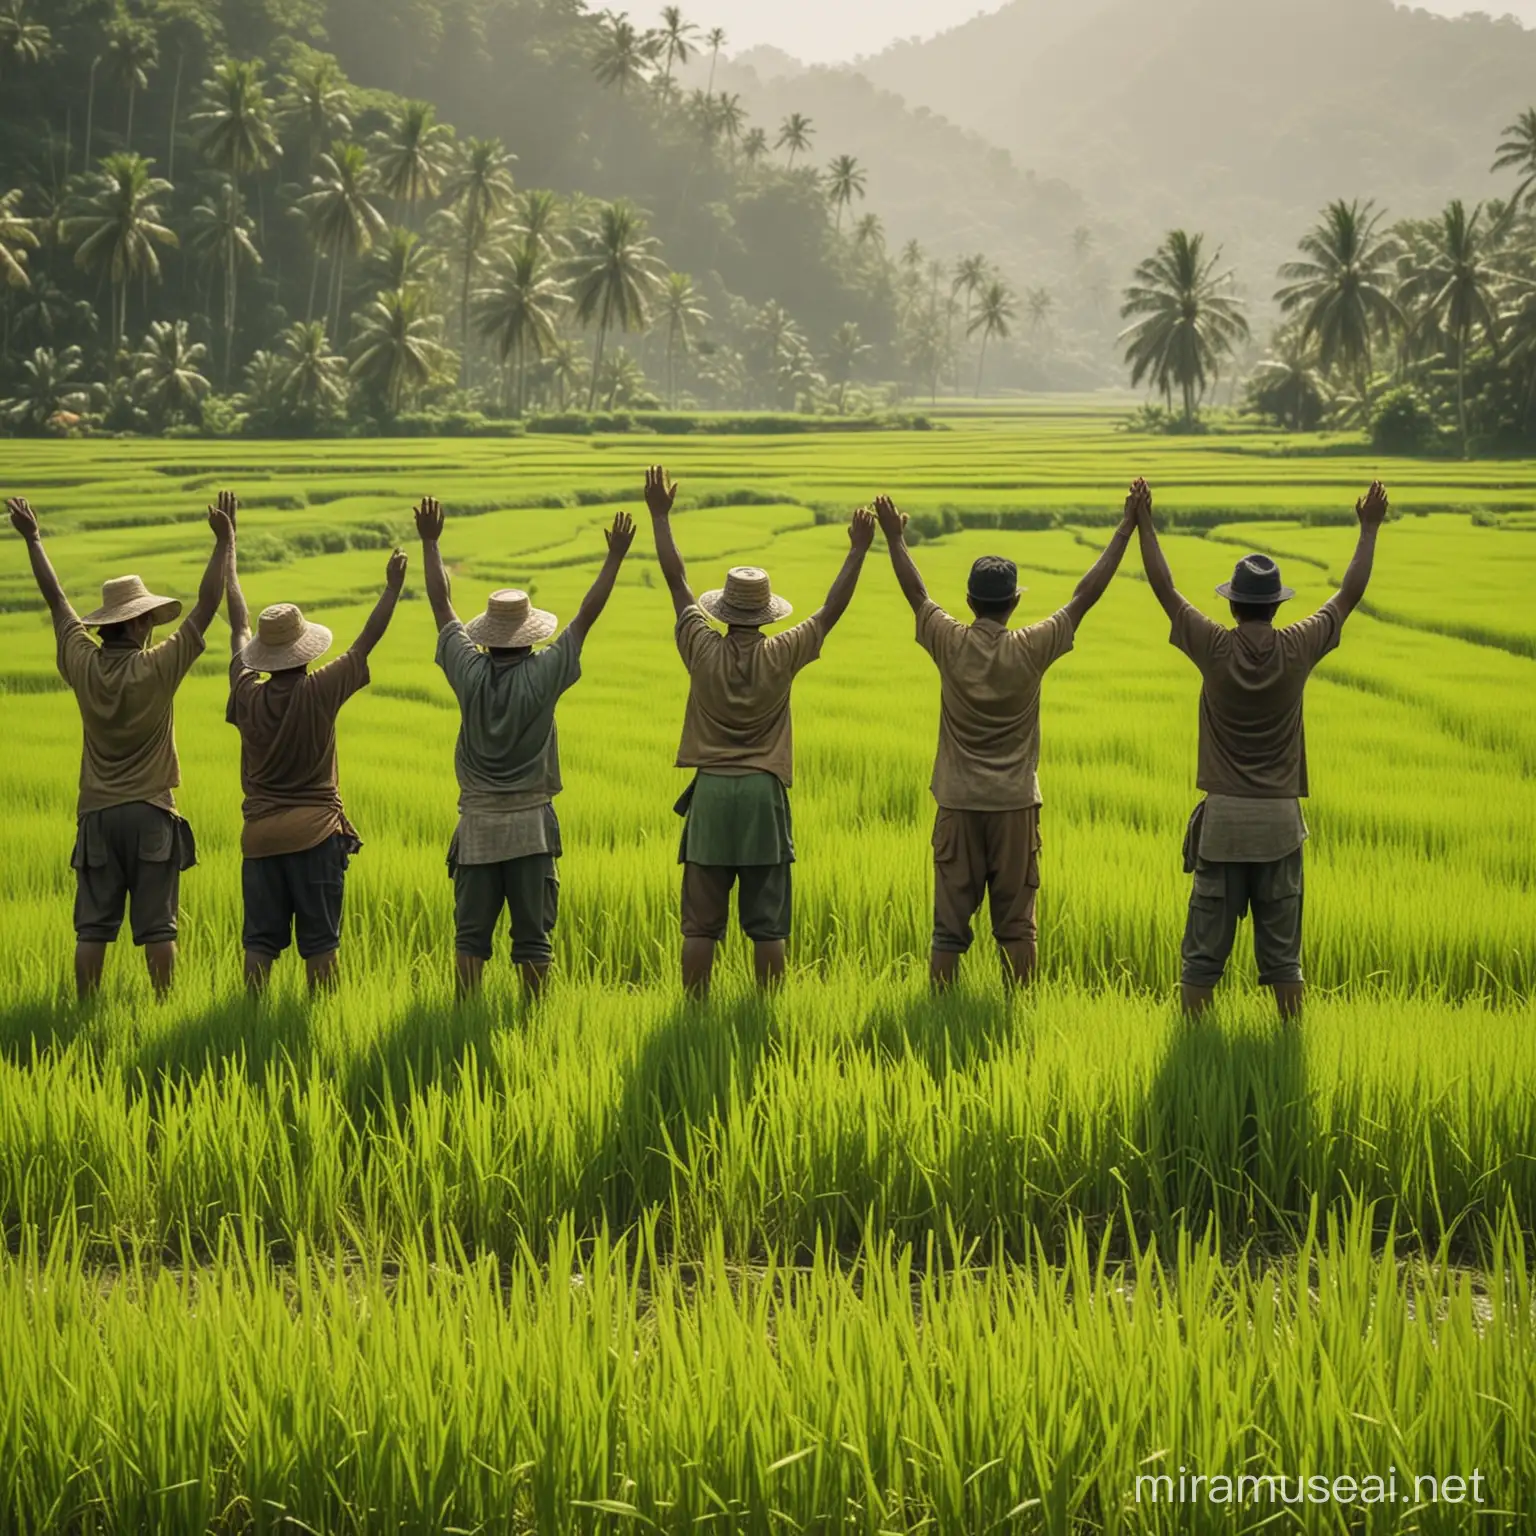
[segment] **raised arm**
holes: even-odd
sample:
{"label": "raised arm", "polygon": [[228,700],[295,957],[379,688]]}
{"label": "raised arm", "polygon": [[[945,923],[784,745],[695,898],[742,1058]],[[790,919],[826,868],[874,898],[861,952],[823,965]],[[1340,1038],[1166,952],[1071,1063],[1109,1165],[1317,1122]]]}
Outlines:
{"label": "raised arm", "polygon": [[1389,498],[1385,487],[1379,482],[1373,482],[1366,495],[1357,502],[1356,509],[1359,526],[1357,546],[1335,600],[1344,607],[1344,617],[1352,612],[1364,598],[1372,574],[1377,537],[1389,511]]}
{"label": "raised arm", "polygon": [[675,615],[679,617],[694,604],[694,596],[687,582],[684,564],[675,542],[670,523],[670,515],[677,493],[677,485],[668,481],[664,467],[657,465],[647,469],[645,484],[645,498],[651,517],[659,565],[673,601]]}
{"label": "raised arm", "polygon": [[1136,482],[1126,499],[1122,520],[1105,550],[1079,583],[1066,607],[1075,630],[1104,594],[1119,567],[1132,535],[1138,524],[1138,508],[1141,500],[1151,498],[1144,482]]}
{"label": "raised arm", "polygon": [[893,568],[901,591],[915,612],[921,610],[928,601],[926,587],[905,543],[904,534],[907,518],[899,512],[890,496],[882,495],[876,498],[874,508],[880,529],[884,533]]}
{"label": "raised arm", "polygon": [[219,506],[229,518],[231,533],[226,574],[226,595],[228,619],[231,633],[231,655],[237,658],[249,642],[250,636],[249,610],[238,580],[237,563],[237,529],[238,501],[232,493],[220,493]]}
{"label": "raised arm", "polygon": [[13,528],[26,542],[34,579],[56,625],[77,620],[77,616],[69,603],[44,549],[38,521],[26,498],[9,498],[7,506]]}
{"label": "raised arm", "polygon": [[864,560],[872,544],[875,527],[875,517],[867,508],[859,508],[853,515],[849,526],[850,551],[822,606],[815,615],[824,635],[832,630],[847,610],[856,589]]}
{"label": "raised arm", "polygon": [[457,619],[451,603],[449,579],[440,553],[440,539],[445,519],[441,504],[434,498],[426,497],[413,509],[416,527],[423,546],[423,560],[427,593],[434,620],[439,631]]}
{"label": "raised arm", "polygon": [[229,493],[220,493],[217,506],[208,507],[208,523],[214,534],[215,542],[202,578],[194,606],[183,620],[181,627],[194,629],[199,636],[204,636],[216,613],[224,595],[234,537],[234,525],[226,503],[235,500]]}
{"label": "raised arm", "polygon": [[1176,590],[1171,572],[1157,537],[1152,517],[1152,501],[1150,489],[1144,480],[1139,479],[1132,485],[1133,492],[1142,492],[1137,498],[1137,522],[1142,559],[1148,580],[1156,597],[1170,619],[1176,616],[1185,603],[1185,599]]}
{"label": "raised arm", "polygon": [[587,594],[570,626],[583,641],[602,613],[613,591],[619,571],[635,537],[635,526],[632,518],[627,512],[620,512],[615,517],[611,528],[605,531],[607,554],[599,575]]}
{"label": "raised arm", "polygon": [[385,634],[395,611],[407,568],[407,558],[403,550],[396,548],[388,561],[385,588],[358,637],[350,649],[366,660]]}

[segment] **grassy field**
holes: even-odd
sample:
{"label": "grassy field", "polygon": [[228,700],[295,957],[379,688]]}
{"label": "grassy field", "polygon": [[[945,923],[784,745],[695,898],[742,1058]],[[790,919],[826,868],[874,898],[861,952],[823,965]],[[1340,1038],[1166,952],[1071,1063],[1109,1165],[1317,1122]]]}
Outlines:
{"label": "grassy field", "polygon": [[[645,527],[561,714],[565,844],[556,981],[536,1012],[523,1009],[501,948],[483,1007],[450,1007],[454,705],[438,671],[415,548],[403,606],[340,730],[342,792],[366,843],[349,880],[341,994],[311,1007],[290,955],[264,1005],[240,995],[238,739],[223,721],[228,634],[221,618],[177,703],[183,791],[202,861],[183,881],[183,965],[174,999],[158,1007],[126,942],[93,1009],[66,999],[77,722],[18,540],[0,545],[3,867],[0,900],[0,1527],[31,1531],[1147,1531],[1523,1529],[1536,1480],[1536,1356],[1527,1246],[1536,1230],[1536,620],[1536,486],[1530,464],[1378,463],[1343,441],[1134,439],[1081,403],[945,421],[935,431],[741,440],[549,437],[503,442],[8,444],[6,492],[30,495],[76,607],[122,570],[189,598],[208,551],[203,505],[224,486],[242,495],[242,566],[252,606],[293,599],[348,639],[361,625],[416,496],[441,497],[460,614],[512,583],[568,619],[596,569],[603,527],[659,456],[683,482],[677,533],[697,590],[738,562],[764,563],[802,615],[817,606],[842,557],[847,509],[886,489],[912,514],[1055,514],[1045,531],[958,530],[915,551],[934,595],[956,608],[974,556],[1000,550],[1023,566],[1030,617],[1058,607],[1097,552],[1133,474],[1151,479],[1180,588],[1209,611],[1240,546],[1276,551],[1305,611],[1332,591],[1353,541],[1337,520],[1378,473],[1404,515],[1384,532],[1373,591],[1309,690],[1309,1014],[1301,1032],[1277,1031],[1244,955],[1208,1025],[1182,1026],[1170,1005],[1186,891],[1178,844],[1194,796],[1196,674],[1173,649],[1134,555],[1045,687],[1041,988],[1005,1004],[989,942],[976,944],[959,994],[936,1007],[924,990],[936,680],[878,545],[851,613],[796,688],[797,930],[786,991],[770,1006],[750,997],[744,941],[730,940],[712,1008],[687,1006],[676,985],[676,744],[686,686]],[[1483,1475],[1485,1502],[1232,1507],[1138,1503],[1136,1475],[1184,1466],[1203,1473]]]}

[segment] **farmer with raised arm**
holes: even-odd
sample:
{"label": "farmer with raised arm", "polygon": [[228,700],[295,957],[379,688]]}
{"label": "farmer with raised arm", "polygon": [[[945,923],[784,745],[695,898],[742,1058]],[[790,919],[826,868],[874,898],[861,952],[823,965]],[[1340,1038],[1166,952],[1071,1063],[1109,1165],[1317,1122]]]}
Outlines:
{"label": "farmer with raised arm", "polygon": [[[192,829],[175,812],[174,790],[181,782],[172,720],[174,694],[206,645],[204,636],[222,594],[232,529],[224,512],[210,506],[207,517],[216,539],[193,609],[175,632],[157,646],[149,645],[155,628],[180,614],[180,601],[151,593],[137,574],[114,578],[104,584],[102,606],[81,619],[71,607],[44,551],[38,521],[25,498],[7,502],[12,525],[28,544],[32,573],[54,620],[58,669],[75,694],[82,722],[83,747],[72,866],[76,873],[76,986],[82,999],[99,989],[107,946],[117,940],[127,903],[134,944],[143,949],[154,990],[163,997],[175,976],[180,874],[196,862]],[[87,632],[99,630],[100,646]]]}
{"label": "farmer with raised arm", "polygon": [[462,720],[454,759],[459,787],[459,820],[447,857],[455,888],[457,989],[461,998],[478,990],[504,906],[510,913],[513,961],[529,997],[541,994],[552,958],[552,935],[558,916],[560,829],[552,801],[562,790],[555,712],[559,698],[580,678],[582,646],[608,601],[635,533],[632,517],[621,511],[606,532],[607,554],[600,573],[565,631],[542,651],[533,649],[556,633],[558,618],[532,606],[527,593],[509,588],[492,593],[486,612],[463,624],[455,613],[439,545],[445,516],[437,500],[426,497],[414,511],[422,543],[427,593],[438,630],[436,657],[458,701]]}
{"label": "farmer with raised arm", "polygon": [[[264,991],[274,962],[295,940],[311,994],[334,985],[337,973],[345,880],[350,858],[363,846],[345,812],[338,787],[336,719],[344,703],[370,682],[369,657],[387,630],[397,604],[406,571],[406,555],[397,549],[388,560],[385,589],[356,640],[341,656],[311,672],[333,641],[329,628],[306,620],[297,605],[275,604],[261,611],[254,639],[236,568],[236,546],[231,540],[227,584],[232,656],[226,720],[240,731],[243,802],[242,867],[244,974],[251,993]],[[219,497],[219,508],[234,526],[239,503],[227,492]]]}
{"label": "farmer with raised arm", "polygon": [[[795,859],[788,794],[793,774],[790,692],[797,673],[819,657],[824,640],[844,614],[853,596],[875,524],[868,510],[855,511],[850,527],[851,550],[823,605],[809,619],[771,638],[762,629],[791,615],[791,604],[773,593],[767,572],[743,566],[728,571],[725,587],[694,599],[669,521],[677,490],[659,465],[647,472],[645,489],[661,570],[674,602],[676,641],[691,682],[676,766],[696,769],[696,777],[677,808],[686,815],[682,841],[682,980],[685,991],[702,999],[709,991],[716,945],[727,933],[731,887],[739,882],[738,914],[741,926],[753,945],[757,985],[770,988],[783,978],[792,911],[791,867]],[[728,626],[724,635],[709,624],[710,617]]]}
{"label": "farmer with raised arm", "polygon": [[1136,524],[1135,489],[1108,547],[1060,611],[1026,628],[1007,628],[1022,596],[1014,561],[989,555],[974,562],[966,592],[973,623],[958,622],[930,598],[904,540],[905,519],[888,496],[876,499],[875,507],[900,587],[917,617],[917,642],[934,658],[941,679],[941,714],[937,755],[931,789],[938,806],[933,834],[934,920],[929,976],[936,991],[953,985],[960,958],[972,946],[972,922],[984,896],[989,897],[991,926],[1001,953],[1005,987],[1028,984],[1036,969],[1041,797],[1038,776],[1041,684],[1046,670],[1072,648],[1078,626],[1103,595],[1120,564]]}
{"label": "farmer with raised arm", "polygon": [[1185,848],[1186,869],[1194,878],[1182,951],[1182,997],[1185,1014],[1196,1016],[1208,1008],[1233,947],[1238,922],[1251,909],[1259,983],[1272,988],[1282,1018],[1299,1016],[1305,991],[1302,967],[1303,844],[1308,835],[1300,803],[1309,793],[1303,721],[1303,693],[1312,670],[1339,642],[1343,624],[1364,597],[1371,574],[1378,533],[1390,506],[1385,488],[1376,482],[1356,504],[1360,538],[1339,591],[1310,618],[1281,629],[1273,624],[1280,605],[1294,596],[1271,557],[1253,553],[1238,562],[1230,581],[1216,587],[1237,624],[1230,629],[1203,615],[1177,592],[1153,525],[1150,492],[1138,504],[1140,543],[1149,583],[1172,623],[1170,641],[1194,662],[1203,678],[1199,710],[1198,786],[1206,795],[1191,817]]}

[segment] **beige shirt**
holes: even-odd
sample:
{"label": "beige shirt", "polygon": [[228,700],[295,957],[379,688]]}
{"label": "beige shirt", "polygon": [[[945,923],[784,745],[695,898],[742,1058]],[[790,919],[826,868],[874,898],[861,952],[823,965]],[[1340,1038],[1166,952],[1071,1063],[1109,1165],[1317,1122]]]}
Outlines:
{"label": "beige shirt", "polygon": [[1207,796],[1200,835],[1199,856],[1212,862],[1266,863],[1282,859],[1301,847],[1309,835],[1298,798],[1245,798],[1216,794]]}
{"label": "beige shirt", "polygon": [[1338,643],[1346,612],[1336,597],[1308,619],[1283,628],[1248,620],[1231,629],[1208,618],[1187,602],[1173,619],[1170,641],[1193,661],[1204,678],[1199,709],[1198,786],[1209,794],[1254,798],[1295,798],[1308,796],[1302,696],[1311,671]]}
{"label": "beige shirt", "polygon": [[931,788],[938,805],[945,809],[993,812],[1032,808],[1041,804],[1037,770],[1040,748],[1039,710],[1042,678],[1048,668],[1073,648],[1074,624],[1065,609],[1034,625],[1016,631],[988,618],[963,625],[930,600],[917,613],[917,639],[938,664],[942,694],[938,748]]}
{"label": "beige shirt", "polygon": [[115,640],[98,645],[78,618],[69,617],[56,622],[58,670],[75,694],[82,722],[83,745],[78,802],[78,815],[127,803],[145,802],[173,812],[175,788],[180,782],[173,723],[173,701],[176,690],[205,647],[204,637],[187,621],[162,643],[146,650]]}
{"label": "beige shirt", "polygon": [[721,634],[695,604],[678,619],[675,637],[691,683],[676,766],[712,770],[742,770],[774,773],[787,788],[792,784],[793,750],[790,705],[791,685],[800,671],[819,657],[825,634],[815,616],[771,638],[756,630],[740,629]]}

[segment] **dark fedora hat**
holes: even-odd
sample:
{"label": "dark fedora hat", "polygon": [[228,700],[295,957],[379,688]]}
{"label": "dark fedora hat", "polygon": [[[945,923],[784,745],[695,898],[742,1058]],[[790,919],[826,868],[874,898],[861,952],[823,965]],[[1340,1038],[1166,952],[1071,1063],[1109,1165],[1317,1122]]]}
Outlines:
{"label": "dark fedora hat", "polygon": [[1019,586],[1017,567],[1014,561],[1003,557],[983,556],[973,564],[968,583],[968,597],[973,601],[988,604],[1006,603],[1015,600],[1024,589]]}
{"label": "dark fedora hat", "polygon": [[1258,605],[1281,603],[1295,596],[1294,590],[1283,585],[1279,567],[1268,555],[1250,554],[1237,563],[1231,580],[1218,586],[1216,590],[1219,596],[1240,603]]}

